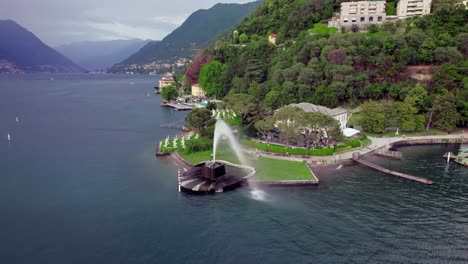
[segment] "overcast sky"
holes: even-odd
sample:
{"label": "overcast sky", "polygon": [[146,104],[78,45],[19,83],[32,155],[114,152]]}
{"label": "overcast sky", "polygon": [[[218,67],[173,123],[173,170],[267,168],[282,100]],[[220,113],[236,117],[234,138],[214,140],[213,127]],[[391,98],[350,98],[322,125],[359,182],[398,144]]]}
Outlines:
{"label": "overcast sky", "polygon": [[181,24],[190,14],[199,9],[207,9],[217,3],[243,3],[252,2],[252,0],[130,0],[19,0],[0,0],[0,19],[11,19],[35,34],[48,45],[55,46],[62,44],[80,41],[106,40],[135,38],[160,40]]}

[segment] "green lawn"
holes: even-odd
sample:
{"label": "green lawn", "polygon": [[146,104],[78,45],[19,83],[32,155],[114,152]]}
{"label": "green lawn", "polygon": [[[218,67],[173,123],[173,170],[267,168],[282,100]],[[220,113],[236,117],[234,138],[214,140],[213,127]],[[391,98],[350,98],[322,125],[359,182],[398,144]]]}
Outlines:
{"label": "green lawn", "polygon": [[[213,150],[208,150],[204,151],[187,154],[180,152],[178,154],[188,162],[192,164],[196,164],[210,159],[212,151]],[[221,151],[217,151],[217,154],[216,159],[219,160],[223,160],[234,163],[239,163],[239,161],[235,155],[233,153],[229,152]]]}
{"label": "green lawn", "polygon": [[256,168],[257,170],[256,179],[260,181],[290,180],[316,180],[317,178],[311,172],[307,166],[306,163],[286,160],[279,160],[261,157],[256,162]]}
{"label": "green lawn", "polygon": [[[262,157],[257,160],[254,160],[254,166],[257,171],[255,178],[260,181],[290,180],[316,180],[317,178],[311,172],[307,166],[306,163],[286,160],[280,160]],[[195,153],[187,154],[179,153],[188,163],[195,164],[210,159],[211,151],[204,151]],[[237,158],[232,153],[220,151],[217,155],[216,159],[230,161],[228,162],[239,163]]]}

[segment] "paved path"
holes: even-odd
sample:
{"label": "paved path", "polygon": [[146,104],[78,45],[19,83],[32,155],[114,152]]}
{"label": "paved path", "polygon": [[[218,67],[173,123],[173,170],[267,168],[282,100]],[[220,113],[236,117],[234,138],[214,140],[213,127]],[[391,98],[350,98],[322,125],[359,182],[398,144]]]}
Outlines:
{"label": "paved path", "polygon": [[301,156],[297,156],[291,155],[290,157],[273,155],[273,154],[268,152],[258,151],[252,148],[244,148],[243,150],[248,153],[254,156],[259,154],[262,156],[271,158],[289,160],[302,161],[307,160],[308,162],[315,163],[318,161],[321,161],[325,163],[329,163],[333,161],[347,160],[352,159],[352,154],[355,152],[360,152],[360,154],[366,154],[370,152],[383,147],[392,143],[404,140],[432,139],[457,138],[463,137],[467,137],[468,133],[458,133],[456,134],[438,135],[420,136],[416,136],[408,137],[410,136],[390,137],[368,137],[372,142],[369,146],[362,148],[357,149],[353,149],[349,151],[340,153],[336,155],[322,156],[311,156],[306,159]]}

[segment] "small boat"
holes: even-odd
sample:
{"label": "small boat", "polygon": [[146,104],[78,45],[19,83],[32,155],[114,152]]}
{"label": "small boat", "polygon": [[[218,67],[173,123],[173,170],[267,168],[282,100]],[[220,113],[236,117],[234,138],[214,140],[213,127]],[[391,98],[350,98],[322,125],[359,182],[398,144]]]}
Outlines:
{"label": "small boat", "polygon": [[12,140],[11,139],[9,132],[7,135],[8,141]]}
{"label": "small boat", "polygon": [[19,123],[19,119],[20,118],[16,117],[16,122]]}

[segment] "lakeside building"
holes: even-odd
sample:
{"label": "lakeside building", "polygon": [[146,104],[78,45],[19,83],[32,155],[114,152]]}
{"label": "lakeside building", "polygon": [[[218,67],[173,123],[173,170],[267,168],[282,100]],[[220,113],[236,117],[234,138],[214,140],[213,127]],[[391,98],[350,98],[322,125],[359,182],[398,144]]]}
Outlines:
{"label": "lakeside building", "polygon": [[340,127],[343,131],[346,127],[348,121],[351,116],[350,112],[345,109],[340,107],[332,109],[328,108],[324,106],[316,105],[309,103],[299,103],[297,104],[292,104],[288,105],[288,106],[300,108],[301,109],[305,112],[316,112],[324,114],[329,116],[339,121],[340,125]]}
{"label": "lakeside building", "polygon": [[159,81],[159,87],[160,89],[166,86],[168,86],[175,83],[174,78],[172,73],[166,73]]}
{"label": "lakeside building", "polygon": [[430,14],[431,10],[431,4],[432,0],[400,0],[397,5],[397,10],[396,10],[398,18],[404,18],[414,16],[419,16],[423,15]]}
{"label": "lakeside building", "polygon": [[193,84],[191,87],[191,95],[194,96],[204,97],[205,95],[205,93],[199,84]]}
{"label": "lakeside building", "polygon": [[345,28],[350,29],[353,25],[357,25],[361,29],[365,29],[371,24],[383,24],[386,20],[386,1],[359,1],[357,2],[342,2],[341,4],[340,13],[337,13],[336,17],[332,17],[328,22],[328,27]]}

